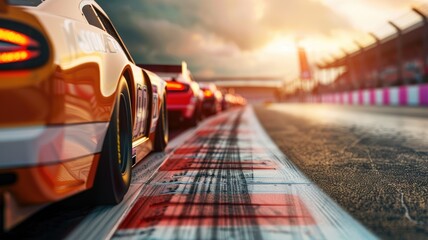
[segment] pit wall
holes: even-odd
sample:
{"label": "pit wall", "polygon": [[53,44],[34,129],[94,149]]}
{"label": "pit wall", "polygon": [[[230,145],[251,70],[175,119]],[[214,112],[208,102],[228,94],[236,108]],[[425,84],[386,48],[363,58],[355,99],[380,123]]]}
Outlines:
{"label": "pit wall", "polygon": [[319,96],[310,96],[306,98],[306,102],[319,103],[341,104],[348,105],[360,105],[393,106],[428,106],[428,84],[424,84],[422,85],[415,85],[374,89],[359,90],[348,92],[326,94]]}

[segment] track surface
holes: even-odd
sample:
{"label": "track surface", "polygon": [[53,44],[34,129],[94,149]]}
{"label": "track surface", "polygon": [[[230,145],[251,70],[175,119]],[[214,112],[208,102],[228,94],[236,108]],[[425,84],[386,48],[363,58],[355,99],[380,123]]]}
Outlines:
{"label": "track surface", "polygon": [[6,236],[12,239],[158,239],[377,239],[371,233],[344,211],[296,168],[271,141],[257,120],[251,107],[226,112],[206,120],[197,128],[188,130],[176,137],[169,145],[165,153],[152,154],[133,168],[133,179],[130,189],[123,202],[116,206],[105,206],[81,209],[73,198],[49,207]]}
{"label": "track surface", "polygon": [[121,222],[112,238],[117,239],[275,239],[374,239],[375,237],[340,208],[305,177],[282,154],[264,133],[250,108],[244,110],[232,111],[213,118],[203,124],[185,141],[175,147],[153,178],[145,184],[134,203]]}
{"label": "track surface", "polygon": [[366,226],[381,237],[387,239],[428,239],[428,112],[426,108],[350,107],[351,106],[299,105],[273,104],[256,108],[257,115],[271,137],[286,155],[308,176],[329,195]]}

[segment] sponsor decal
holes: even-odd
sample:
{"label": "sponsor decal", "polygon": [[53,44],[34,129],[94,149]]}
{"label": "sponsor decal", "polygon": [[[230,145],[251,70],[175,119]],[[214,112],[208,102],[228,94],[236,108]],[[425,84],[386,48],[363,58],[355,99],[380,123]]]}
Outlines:
{"label": "sponsor decal", "polygon": [[71,20],[65,20],[63,28],[68,42],[68,46],[70,51],[75,54],[78,52],[82,51],[86,53],[92,53],[96,52],[103,53],[116,53],[119,51],[120,47],[116,40],[112,37],[107,34],[101,33],[96,32],[84,29],[80,29],[76,30],[75,26]]}

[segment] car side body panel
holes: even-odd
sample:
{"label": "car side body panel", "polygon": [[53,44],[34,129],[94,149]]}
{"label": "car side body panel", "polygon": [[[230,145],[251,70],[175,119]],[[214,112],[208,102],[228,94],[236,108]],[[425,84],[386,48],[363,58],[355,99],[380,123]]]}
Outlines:
{"label": "car side body panel", "polygon": [[119,80],[124,76],[130,88],[133,113],[133,127],[134,131],[133,144],[137,162],[141,160],[152,150],[156,125],[159,108],[151,106],[161,106],[165,89],[165,83],[154,75],[152,80],[127,55],[117,40],[105,31],[89,24],[81,12],[82,7],[89,4],[105,14],[94,1],[83,1],[77,0],[57,1],[47,0],[38,7],[28,7],[8,6],[5,12],[0,13],[0,29],[3,21],[12,21],[30,26],[42,34],[48,42],[50,55],[46,64],[37,68],[13,71],[0,71],[0,117],[0,175],[9,174],[13,175],[14,181],[0,186],[0,194],[6,193],[12,195],[13,199],[22,205],[50,203],[67,197],[92,187],[102,147],[115,102]]}

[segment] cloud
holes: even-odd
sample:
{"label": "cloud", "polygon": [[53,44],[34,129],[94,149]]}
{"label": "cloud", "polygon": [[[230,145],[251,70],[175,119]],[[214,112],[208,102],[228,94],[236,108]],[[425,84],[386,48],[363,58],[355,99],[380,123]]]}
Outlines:
{"label": "cloud", "polygon": [[265,14],[262,20],[265,25],[275,31],[285,33],[293,33],[301,36],[305,36],[319,34],[323,34],[327,35],[331,33],[331,31],[339,29],[346,29],[350,27],[348,20],[320,2],[308,0],[304,1],[300,0],[285,1],[281,0],[271,0],[266,2]]}
{"label": "cloud", "polygon": [[[233,1],[227,0],[205,1],[191,0],[196,6],[194,7],[186,8],[186,15],[193,15],[196,20],[195,25],[207,30],[215,35],[227,43],[231,43],[236,45],[243,50],[252,50],[258,48],[268,42],[271,36],[269,29],[264,28],[260,21],[260,9],[261,5],[259,0],[237,0]],[[187,11],[192,8],[192,11]]]}
{"label": "cloud", "polygon": [[[296,39],[311,40],[311,42],[324,41],[330,41],[334,45],[333,39],[338,39],[347,34],[352,38],[356,30],[368,22],[356,21],[349,16],[356,18],[369,9],[374,13],[378,12],[379,6],[387,6],[393,9],[403,7],[407,3],[419,0],[382,0],[376,1],[376,8],[372,7],[370,0],[222,0],[131,0],[127,1],[119,0],[97,0],[113,22],[136,61],[143,63],[178,63],[184,59],[195,72],[208,75],[214,73],[218,75],[237,74],[245,75],[252,74],[277,74],[284,70],[281,64],[290,64],[295,58],[294,53],[285,53],[281,56],[262,56],[264,48],[279,36],[287,36]],[[379,19],[383,18],[381,14],[377,14]],[[359,9],[358,13],[352,9]]]}
{"label": "cloud", "polygon": [[[346,20],[333,12],[321,3],[308,0],[272,0],[268,1],[254,0],[215,0],[210,1],[190,0],[173,1],[169,0],[145,0],[129,2],[125,4],[118,0],[100,0],[99,2],[106,10],[114,21],[120,19],[119,30],[125,23],[126,17],[130,15],[140,16],[140,21],[165,21],[187,30],[199,32],[201,28],[227,43],[236,44],[241,50],[253,50],[264,46],[275,34],[292,32],[306,34],[313,32],[319,33],[323,32],[328,34],[329,29],[347,27]],[[161,34],[162,28],[151,28],[152,34]]]}
{"label": "cloud", "polygon": [[378,0],[374,1],[370,0],[363,0],[364,2],[368,4],[376,7],[389,8],[408,8],[410,4],[411,5],[415,5],[420,4],[424,2],[426,3],[428,1],[418,0]]}

